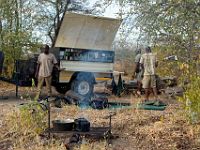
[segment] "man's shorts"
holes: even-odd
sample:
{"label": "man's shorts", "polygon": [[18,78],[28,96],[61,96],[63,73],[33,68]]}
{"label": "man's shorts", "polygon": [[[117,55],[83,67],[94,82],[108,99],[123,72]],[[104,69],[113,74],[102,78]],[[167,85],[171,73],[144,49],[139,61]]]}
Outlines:
{"label": "man's shorts", "polygon": [[155,75],[144,75],[142,82],[143,85],[142,85],[144,89],[151,88],[155,88],[156,86],[156,80]]}

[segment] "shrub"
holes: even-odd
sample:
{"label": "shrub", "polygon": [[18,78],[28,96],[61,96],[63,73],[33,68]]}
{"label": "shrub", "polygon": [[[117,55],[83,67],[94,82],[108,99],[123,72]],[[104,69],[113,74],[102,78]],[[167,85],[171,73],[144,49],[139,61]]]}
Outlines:
{"label": "shrub", "polygon": [[179,99],[183,102],[184,102],[184,107],[188,118],[191,123],[198,123],[200,120],[200,116],[199,118],[200,114],[200,77],[192,77],[192,78],[186,88],[186,92],[185,92],[183,97]]}
{"label": "shrub", "polygon": [[44,131],[47,126],[46,124],[47,112],[43,110],[39,103],[35,102],[31,102],[30,104],[27,104],[23,106],[21,106],[19,110],[15,112],[10,114],[10,116],[8,116],[8,121],[10,125],[8,126],[12,126],[12,130],[17,133],[27,135],[37,135]]}

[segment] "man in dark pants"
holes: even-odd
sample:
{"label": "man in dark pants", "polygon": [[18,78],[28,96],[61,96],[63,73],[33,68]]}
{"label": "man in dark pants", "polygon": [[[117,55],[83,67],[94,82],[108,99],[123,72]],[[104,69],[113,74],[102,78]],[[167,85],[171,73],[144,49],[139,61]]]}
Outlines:
{"label": "man in dark pants", "polygon": [[38,59],[38,63],[36,73],[35,75],[37,79],[38,77],[38,91],[36,96],[35,99],[38,100],[41,92],[41,90],[43,86],[44,81],[45,81],[48,92],[48,96],[50,96],[52,95],[51,84],[52,75],[53,67],[56,66],[59,71],[59,68],[58,63],[55,57],[52,53],[49,52],[49,47],[50,46],[46,45],[44,47],[44,52],[39,55]]}
{"label": "man in dark pants", "polygon": [[152,90],[153,88],[153,92],[156,100],[158,100],[157,90],[156,85],[156,78],[155,76],[156,72],[156,68],[158,64],[157,60],[156,55],[151,52],[151,48],[150,47],[146,47],[145,49],[145,53],[141,56],[140,62],[141,66],[144,70],[144,74],[143,81],[142,80],[143,87],[145,90],[145,101],[149,101],[149,97],[151,90],[152,92],[151,88]]}
{"label": "man in dark pants", "polygon": [[135,67],[133,73],[133,78],[136,78],[137,82],[137,87],[138,85],[137,92],[140,92],[136,94],[142,95],[141,94],[142,84],[143,72],[144,74],[142,67],[140,67],[141,52],[141,49],[137,49],[136,52],[135,63]]}

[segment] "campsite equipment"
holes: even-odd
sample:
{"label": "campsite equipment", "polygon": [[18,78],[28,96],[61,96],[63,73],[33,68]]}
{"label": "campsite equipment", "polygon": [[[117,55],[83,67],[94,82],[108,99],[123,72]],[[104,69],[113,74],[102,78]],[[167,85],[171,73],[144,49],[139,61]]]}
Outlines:
{"label": "campsite equipment", "polygon": [[123,82],[122,78],[120,73],[117,86],[117,96],[121,97],[120,96],[124,88],[124,80]]}
{"label": "campsite equipment", "polygon": [[66,119],[68,120],[53,120],[52,122],[54,130],[59,131],[72,131],[74,126],[74,120],[70,119]]}
{"label": "campsite equipment", "polygon": [[112,78],[111,87],[109,87],[109,85],[106,87],[109,88],[113,89],[112,90],[112,94],[116,95],[117,93],[117,85],[114,79],[114,77]]}
{"label": "campsite equipment", "polygon": [[166,106],[160,106],[150,105],[140,104],[135,108],[140,109],[149,110],[153,110],[162,111],[166,109]]}
{"label": "campsite equipment", "polygon": [[167,104],[164,103],[160,101],[155,100],[153,101],[147,101],[137,105],[136,108],[140,109],[149,110],[156,110],[161,111],[165,110],[165,109],[167,105]]}
{"label": "campsite equipment", "polygon": [[83,118],[79,118],[74,120],[75,126],[74,127],[75,131],[83,132],[87,132],[90,131],[90,123],[87,119]]}
{"label": "campsite equipment", "polygon": [[108,107],[108,100],[105,96],[105,98],[101,97],[97,98],[95,98],[91,100],[90,105],[92,108],[97,109],[103,109]]}
{"label": "campsite equipment", "polygon": [[155,100],[148,100],[150,101],[146,101],[141,104],[148,105],[161,106],[166,106],[166,104],[161,101]]}
{"label": "campsite equipment", "polygon": [[[56,133],[57,134],[61,133],[62,134],[70,134],[68,133],[78,134],[82,136],[87,136],[94,137],[99,139],[101,138],[106,139],[107,143],[110,144],[111,142],[111,138],[119,137],[117,136],[112,134],[111,130],[112,128],[111,120],[114,115],[116,115],[116,113],[110,112],[108,117],[107,115],[104,119],[109,119],[109,125],[104,127],[90,127],[90,122],[88,121],[84,118],[80,118],[76,119],[76,121],[77,127],[75,124],[75,119],[74,122],[74,130],[70,131],[62,131],[56,130],[50,126],[51,118],[51,110],[50,103],[52,103],[52,101],[47,97],[46,99],[48,103],[48,127],[45,131],[48,135],[49,139],[51,135],[52,134]],[[75,130],[76,129],[78,130]]]}
{"label": "campsite equipment", "polygon": [[68,100],[70,103],[78,105],[79,103],[84,101],[85,99],[85,97],[77,93],[72,90],[69,90],[65,95],[65,99],[69,99]]}

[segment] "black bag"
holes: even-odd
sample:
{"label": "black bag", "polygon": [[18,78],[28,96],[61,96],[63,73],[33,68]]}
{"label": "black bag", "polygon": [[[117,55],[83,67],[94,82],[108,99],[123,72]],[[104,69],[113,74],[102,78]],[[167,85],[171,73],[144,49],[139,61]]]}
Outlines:
{"label": "black bag", "polygon": [[103,109],[108,107],[108,99],[106,98],[95,98],[91,101],[90,106],[94,109]]}
{"label": "black bag", "polygon": [[18,76],[18,78],[17,75],[14,71],[14,73],[12,79],[16,81],[16,77],[17,77],[19,82],[19,85],[22,86],[32,86],[32,79],[36,78],[35,77],[35,73],[37,65],[36,60],[34,59],[31,59],[27,60],[18,60],[15,65],[18,65],[16,66],[17,70],[15,70],[19,73]]}

